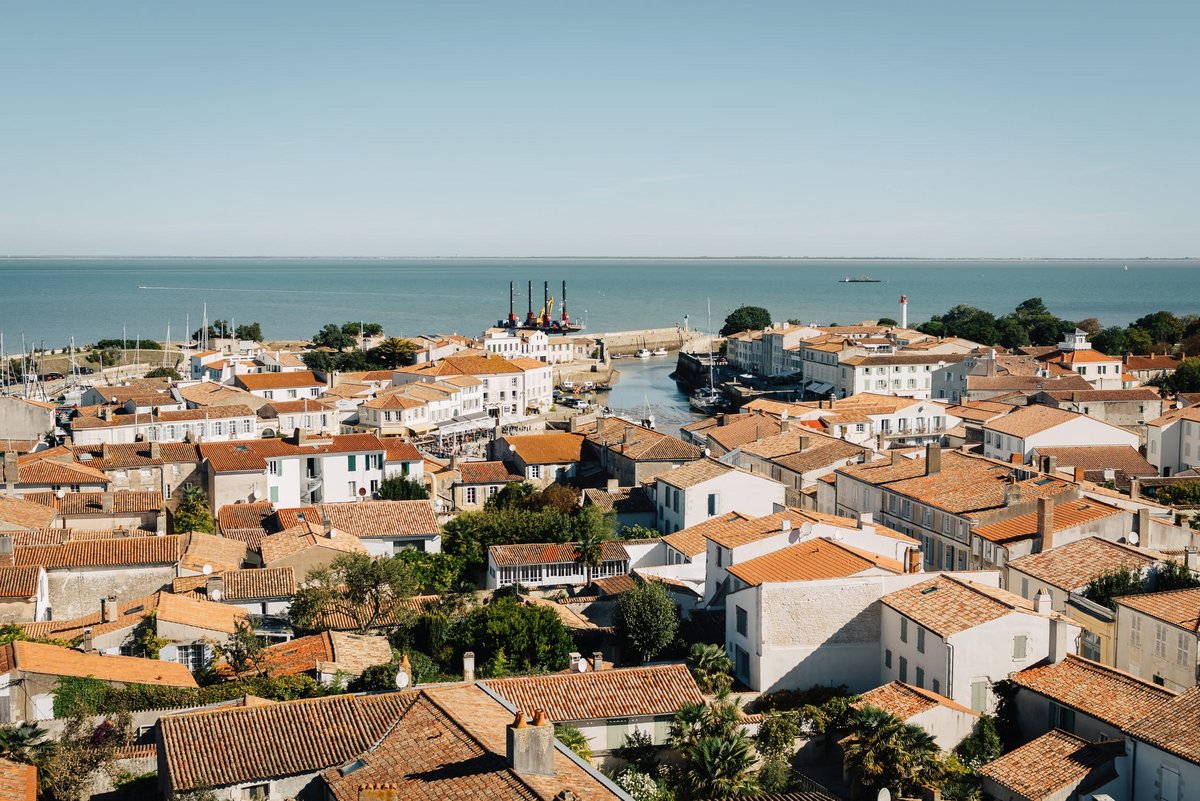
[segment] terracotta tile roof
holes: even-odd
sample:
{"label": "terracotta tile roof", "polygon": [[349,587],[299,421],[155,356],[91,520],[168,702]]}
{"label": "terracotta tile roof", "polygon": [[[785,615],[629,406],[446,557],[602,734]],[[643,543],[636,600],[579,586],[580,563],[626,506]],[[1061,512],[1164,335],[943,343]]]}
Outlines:
{"label": "terracotta tile roof", "polygon": [[737,512],[729,512],[710,519],[701,523],[664,536],[663,541],[680,553],[689,557],[694,557],[706,552],[708,534],[720,531],[733,524],[751,521],[750,517]]}
{"label": "terracotta tile roof", "polygon": [[1116,598],[1114,602],[1149,616],[1193,632],[1200,632],[1200,588],[1187,589],[1143,594]]}
{"label": "terracotta tile roof", "polygon": [[311,548],[319,548],[347,553],[368,553],[358,538],[351,534],[334,530],[334,536],[325,536],[321,529],[313,525],[298,525],[262,539],[260,546],[264,565],[270,566],[279,560]]}
{"label": "terracotta tile roof", "polygon": [[704,530],[704,534],[706,538],[723,547],[734,548],[758,541],[783,532],[784,521],[789,522],[792,530],[799,530],[802,524],[813,521],[804,511],[790,508],[770,515],[733,521]]}
{"label": "terracotta tile roof", "polygon": [[587,434],[587,439],[595,445],[607,448],[630,459],[641,461],[688,461],[701,458],[702,452],[700,448],[688,444],[677,438],[629,422],[620,418],[611,417],[598,420],[593,430]]}
{"label": "terracotta tile roof", "polygon": [[385,447],[382,441],[373,434],[347,434],[311,439],[299,446],[281,439],[262,439],[217,443],[201,443],[200,448],[201,454],[217,472],[247,472],[265,470],[267,459],[280,457],[338,453],[385,452]]}
{"label": "terracotta tile roof", "polygon": [[655,507],[654,502],[642,487],[632,487],[630,488],[619,488],[611,492],[605,489],[588,488],[584,490],[585,501],[597,507],[606,512],[616,512],[620,514],[655,513]]}
{"label": "terracotta tile roof", "polygon": [[1140,740],[1196,764],[1200,764],[1200,685],[1190,688],[1155,710],[1143,720],[1130,727],[1127,733]]}
{"label": "terracotta tile roof", "polygon": [[506,436],[505,440],[525,464],[563,464],[581,461],[582,446],[585,439],[582,435],[557,432],[550,433]]}
{"label": "terracotta tile roof", "polygon": [[218,572],[240,568],[249,559],[248,547],[243,541],[199,532],[192,532],[187,535],[185,550],[180,562],[181,567],[190,570],[202,570],[206,566]]}
{"label": "terracotta tile roof", "polygon": [[1194,405],[1168,411],[1160,417],[1148,422],[1147,425],[1155,427],[1163,427],[1182,420],[1186,420],[1196,422],[1200,422],[1200,406]]}
{"label": "terracotta tile roof", "polygon": [[248,612],[240,607],[229,604],[197,599],[188,596],[162,592],[159,596],[157,615],[159,621],[191,626],[228,634],[234,633],[237,623],[248,620]]}
{"label": "terracotta tile roof", "polygon": [[57,516],[54,510],[45,505],[7,496],[0,496],[0,521],[16,527],[28,529],[40,529],[50,527]]}
{"label": "terracotta tile roof", "polygon": [[831,466],[836,463],[867,456],[869,449],[841,440],[814,435],[813,441],[805,451],[784,455],[771,460],[779,466],[801,474]]}
{"label": "terracotta tile roof", "polygon": [[1124,401],[1134,402],[1139,401],[1161,401],[1162,397],[1155,389],[1144,388],[1137,388],[1114,390],[1076,390],[1072,391],[1054,390],[1043,393],[1059,402],[1101,402]]}
{"label": "terracotta tile roof", "polygon": [[1158,354],[1146,355],[1127,354],[1123,359],[1126,370],[1134,371],[1155,370],[1175,370],[1182,361],[1182,356],[1178,355]]}
{"label": "terracotta tile roof", "polygon": [[[159,457],[151,457],[151,443],[120,443],[106,445],[81,445],[71,446],[76,460],[86,460],[88,466],[104,471],[109,470],[156,466],[166,463],[176,463],[199,462],[201,458],[197,444],[182,442],[158,442]],[[106,447],[108,452],[107,458],[103,455]]]}
{"label": "terracotta tile roof", "polygon": [[391,662],[393,653],[387,637],[326,631],[319,634],[298,638],[264,649],[265,665],[272,675],[291,675],[318,671],[332,674],[340,672],[349,676],[357,676],[370,667]]}
{"label": "terracotta tile roof", "polygon": [[657,480],[680,489],[687,489],[712,479],[720,477],[732,472],[737,472],[737,468],[723,463],[711,458],[706,457],[688,463],[658,476]]}
{"label": "terracotta tile roof", "polygon": [[944,575],[938,576],[883,596],[881,600],[886,605],[941,637],[947,637],[1014,613],[1034,614],[1032,602],[1004,590]]}
{"label": "terracotta tile roof", "polygon": [[1036,554],[1032,554],[1009,562],[1009,568],[1070,592],[1078,592],[1098,576],[1103,573],[1123,568],[1138,569],[1150,566],[1160,560],[1160,555],[1132,546],[1107,541],[1098,537],[1089,537]]}
{"label": "terracotta tile roof", "polygon": [[319,380],[311,370],[300,370],[302,371],[237,374],[234,378],[236,384],[247,390],[254,391],[293,388],[324,387],[326,383]]}
{"label": "terracotta tile roof", "polygon": [[44,441],[40,439],[0,438],[0,453],[16,452],[19,455],[29,454],[39,445]]}
{"label": "terracotta tile roof", "polygon": [[630,574],[593,579],[592,584],[602,594],[608,596],[618,595],[633,589],[637,586],[637,582]]}
{"label": "terracotta tile roof", "polygon": [[461,477],[460,484],[487,484],[515,482],[523,481],[524,477],[510,472],[505,464],[500,461],[466,461],[458,463],[458,467]]}
{"label": "terracotta tile roof", "polygon": [[36,766],[15,762],[5,759],[0,759],[0,801],[36,801],[38,784]]}
{"label": "terracotta tile roof", "polygon": [[[1053,505],[1053,531],[1058,532],[1085,525],[1114,516],[1126,514],[1124,510],[1088,498],[1076,499]],[[1001,543],[1024,539],[1028,539],[1038,536],[1037,512],[1035,511],[999,522],[979,526],[973,529],[974,533],[989,541]]]}
{"label": "terracotta tile roof", "polygon": [[[214,574],[222,579],[223,600],[227,602],[260,600],[289,597],[295,594],[296,586],[294,569],[289,566],[278,568],[255,568],[228,570]],[[174,578],[172,591],[179,594],[197,591],[203,592],[209,580],[209,576],[200,575]]]}
{"label": "terracotta tile roof", "polygon": [[[564,790],[580,801],[612,801],[625,795],[614,790],[596,774],[568,758],[563,747],[555,742],[552,776],[518,774],[508,767],[505,757],[506,728],[514,714],[475,684],[426,689],[392,731],[378,745],[359,755],[353,772],[331,769],[322,775],[332,801],[357,801],[364,790],[383,788],[406,801],[474,801],[478,799],[517,799],[547,801],[565,797]],[[423,742],[423,748],[413,749],[413,742]]]}
{"label": "terracotta tile roof", "polygon": [[[97,468],[83,464],[51,458],[40,458],[18,463],[18,483],[39,485],[50,484],[109,484],[108,476]],[[39,456],[38,452],[27,456]]]}
{"label": "terracotta tile roof", "polygon": [[[413,375],[435,377],[447,377],[459,375],[490,375],[515,374],[523,370],[510,360],[498,356],[464,355],[459,354],[449,356],[429,362],[401,368],[398,372]],[[548,366],[543,363],[538,364],[543,367]]]}
{"label": "terracotta tile roof", "polygon": [[673,715],[686,704],[703,703],[703,697],[687,667],[681,663],[642,667],[487,680],[487,684],[517,708],[527,710],[544,709],[549,717],[556,722],[577,721],[636,716]]}
{"label": "terracotta tile roof", "polygon": [[1131,476],[1157,476],[1157,470],[1135,449],[1128,445],[1092,445],[1069,447],[1038,447],[1034,453],[1039,456],[1054,456],[1059,468],[1083,467],[1087,471],[1098,471],[1108,469],[1121,471]]}
{"label": "terracotta tile roof", "polygon": [[1035,404],[1030,406],[1017,407],[1007,415],[993,419],[984,424],[984,429],[993,431],[1019,438],[1025,438],[1065,423],[1085,417],[1081,414],[1047,406]]}
{"label": "terracotta tile roof", "polygon": [[1096,770],[1124,754],[1124,742],[1094,743],[1064,731],[1056,729],[1002,756],[979,769],[980,774],[1023,798],[1035,801],[1056,797],[1059,791],[1086,779]]}
{"label": "terracotta tile roof", "polygon": [[156,565],[173,565],[178,563],[182,549],[182,537],[175,535],[161,536],[127,537],[108,539],[71,540],[59,545],[20,547],[14,549],[14,560],[17,565],[40,565],[48,570],[87,567],[132,567]]}
{"label": "terracotta tile roof", "polygon": [[197,409],[188,409],[169,411],[161,411],[155,415],[154,421],[163,423],[210,420],[223,420],[232,418],[255,417],[256,413],[254,409],[244,404],[225,404],[217,406],[213,406]]}
{"label": "terracotta tile roof", "polygon": [[770,582],[787,582],[850,577],[877,568],[896,574],[904,573],[904,567],[899,561],[826,539],[817,538],[778,550],[728,567],[728,571],[749,586],[756,586]]}
{"label": "terracotta tile roof", "polygon": [[941,353],[907,352],[901,350],[889,355],[873,355],[851,358],[843,361],[860,366],[917,365],[931,365],[952,364],[960,362],[966,358],[966,354],[960,353]]}
{"label": "terracotta tile roof", "polygon": [[7,599],[30,599],[37,595],[41,570],[39,566],[33,565],[29,566],[0,566],[0,598]]}
{"label": "terracotta tile roof", "polygon": [[1108,363],[1123,361],[1120,357],[1109,356],[1093,349],[1085,349],[1057,353],[1043,358],[1047,361],[1052,361],[1062,364]]}
{"label": "terracotta tile roof", "polygon": [[[943,450],[941,454],[941,470],[937,474],[925,476],[925,460],[901,458],[899,464],[881,462],[847,466],[837,469],[837,474],[852,477],[909,497],[951,513],[977,517],[987,511],[1005,506],[1006,485],[1016,466],[954,451]],[[1017,483],[1024,501],[1060,495],[1075,486],[1068,481],[1041,475],[1032,475],[1027,479]]]}
{"label": "terracotta tile roof", "polygon": [[272,504],[266,501],[262,502],[224,505],[218,510],[217,519],[220,531],[223,536],[243,541],[253,549],[257,550],[259,542],[267,533],[266,522],[274,512]]}
{"label": "terracotta tile roof", "polygon": [[304,399],[284,400],[273,400],[258,409],[258,417],[273,417],[281,413],[305,413],[310,412],[314,413],[327,412],[337,407],[333,402],[316,399],[308,398]]}
{"label": "terracotta tile roof", "polygon": [[431,502],[427,500],[380,501],[371,501],[317,504],[317,510],[319,515],[313,522],[328,518],[335,529],[351,534],[359,538],[369,538],[403,536],[428,536],[440,534],[440,528]]}
{"label": "terracotta tile roof", "polygon": [[321,521],[321,515],[319,509],[314,504],[309,506],[281,508],[276,509],[274,521],[279,531],[289,529],[302,524],[306,521],[310,521],[315,525]]}
{"label": "terracotta tile roof", "polygon": [[413,445],[398,437],[381,437],[380,441],[384,444],[386,453],[386,461],[391,462],[421,461],[423,454]]}
{"label": "terracotta tile roof", "polygon": [[[328,631],[268,646],[262,651],[263,667],[272,675],[293,675],[317,670],[319,664],[333,662],[333,645]],[[391,655],[389,647],[389,660]]]}
{"label": "terracotta tile roof", "polygon": [[1176,695],[1173,691],[1122,671],[1069,653],[1060,663],[1042,664],[1011,674],[1010,678],[1017,684],[1041,694],[1063,705],[1124,730],[1157,711]]}
{"label": "terracotta tile roof", "polygon": [[[401,600],[397,615],[386,614],[379,617],[373,628],[380,629],[387,629],[406,622],[410,613],[419,613],[430,604],[440,600],[440,595],[426,595],[406,598]],[[328,612],[314,621],[314,628],[325,629],[336,631],[357,631],[358,625],[348,612],[337,610]]]}
{"label": "terracotta tile roof", "polygon": [[[108,514],[102,509],[105,492],[66,492],[60,500],[55,492],[46,491],[25,494],[25,499],[52,508],[64,517]],[[162,500],[160,491],[145,491],[123,490],[110,493],[113,501],[112,514],[134,514],[160,511],[162,507]]]}
{"label": "terracotta tile roof", "polygon": [[858,709],[870,706],[889,712],[905,722],[916,715],[938,706],[942,706],[978,717],[978,713],[940,694],[899,681],[894,681],[861,694],[859,701],[852,705]]}
{"label": "terracotta tile roof", "polygon": [[35,637],[45,637],[63,640],[71,640],[83,636],[85,628],[91,628],[94,637],[124,630],[130,631],[144,620],[146,616],[156,611],[162,592],[156,592],[144,597],[116,603],[116,615],[107,622],[103,622],[98,608],[93,612],[73,618],[33,623],[21,624],[26,633]]}
{"label": "terracotta tile roof", "polygon": [[426,405],[424,401],[414,399],[398,394],[390,394],[372,399],[361,404],[361,408],[380,409],[411,409],[420,407]]}
{"label": "terracotta tile roof", "polygon": [[778,435],[782,428],[782,422],[771,415],[757,413],[746,413],[734,415],[727,415],[725,424],[707,429],[708,439],[728,451],[746,444]]}
{"label": "terracotta tile roof", "polygon": [[[573,543],[526,543],[520,544],[490,546],[488,550],[491,560],[498,566],[514,566],[555,563],[572,563],[579,560],[578,551]],[[623,545],[618,541],[609,540],[603,543],[601,549],[601,561],[627,561],[629,556]]]}
{"label": "terracotta tile roof", "polygon": [[215,788],[257,779],[310,773],[349,762],[379,740],[417,699],[417,692],[407,692],[354,696],[346,695],[166,716],[160,718],[160,760],[165,763],[172,790],[178,792],[203,787]]}
{"label": "terracotta tile roof", "polygon": [[194,677],[183,664],[135,657],[87,654],[67,648],[26,641],[15,641],[0,647],[0,664],[10,665],[23,672],[62,676],[93,677],[103,681],[189,687],[197,686]]}
{"label": "terracotta tile roof", "polygon": [[1002,375],[992,376],[974,375],[968,376],[967,387],[969,392],[980,391],[1016,391],[1027,392],[1057,390],[1088,390],[1093,387],[1085,378],[1076,374],[1065,374],[1063,375],[1046,377],[1035,375]]}

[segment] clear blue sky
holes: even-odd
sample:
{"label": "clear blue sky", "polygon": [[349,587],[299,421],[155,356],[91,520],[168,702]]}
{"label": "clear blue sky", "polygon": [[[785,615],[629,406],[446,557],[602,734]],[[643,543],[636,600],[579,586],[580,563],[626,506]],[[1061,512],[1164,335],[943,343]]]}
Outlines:
{"label": "clear blue sky", "polygon": [[0,254],[338,255],[641,255],[1200,256],[1200,2],[957,0],[950,2],[478,2],[18,2],[0,2]]}

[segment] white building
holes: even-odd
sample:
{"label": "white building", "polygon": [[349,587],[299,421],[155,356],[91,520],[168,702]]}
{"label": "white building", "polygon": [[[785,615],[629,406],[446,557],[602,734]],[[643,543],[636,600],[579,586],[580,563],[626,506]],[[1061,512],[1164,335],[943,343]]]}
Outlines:
{"label": "white building", "polygon": [[326,382],[309,369],[286,372],[252,373],[245,374],[239,373],[234,376],[233,384],[267,400],[295,400],[307,398],[312,399],[318,398],[326,388]]}
{"label": "white building", "polygon": [[257,436],[258,417],[248,406],[227,405],[201,408],[168,411],[154,410],[149,414],[106,406],[80,408],[70,422],[71,435],[74,445],[85,445],[131,443],[144,439],[153,442],[222,442]]}
{"label": "white building", "polygon": [[461,355],[403,368],[393,373],[393,382],[398,385],[421,381],[428,382],[440,382],[468,375],[480,381],[481,408],[503,423],[525,418],[528,414],[543,412],[549,409],[553,392],[552,367],[546,363],[522,357],[507,359],[496,356],[475,356]]}
{"label": "white building", "polygon": [[984,714],[994,711],[996,700],[991,684],[1044,659],[1058,660],[1074,650],[1080,627],[1050,610],[1050,598],[1042,595],[1034,603],[994,586],[944,575],[883,595],[881,625],[882,677],[926,687]]}
{"label": "white building", "polygon": [[1033,451],[1040,448],[1110,445],[1126,445],[1136,450],[1140,447],[1140,436],[1135,432],[1076,413],[1041,405],[1016,407],[1010,414],[988,420],[982,427],[984,438],[984,456],[1002,461],[1026,462]]}
{"label": "white building", "polygon": [[666,534],[688,528],[725,512],[735,511],[754,517],[768,515],[785,502],[785,488],[780,482],[712,459],[700,459],[657,476],[653,493],[659,532]]}
{"label": "white building", "polygon": [[485,585],[487,589],[495,589],[517,583],[527,587],[544,587],[582,585],[593,579],[628,574],[631,556],[621,542],[609,540],[603,543],[600,554],[600,564],[594,569],[588,567],[582,560],[574,543],[539,543],[492,546],[488,548],[488,564]]}
{"label": "white building", "polygon": [[1187,470],[1200,468],[1200,405],[1172,410],[1147,424],[1146,459],[1164,476],[1170,476]]}
{"label": "white building", "polygon": [[1116,667],[1172,690],[1183,691],[1196,685],[1200,660],[1200,635],[1195,624],[1200,617],[1200,588],[1195,588],[1120,597],[1116,599]]}

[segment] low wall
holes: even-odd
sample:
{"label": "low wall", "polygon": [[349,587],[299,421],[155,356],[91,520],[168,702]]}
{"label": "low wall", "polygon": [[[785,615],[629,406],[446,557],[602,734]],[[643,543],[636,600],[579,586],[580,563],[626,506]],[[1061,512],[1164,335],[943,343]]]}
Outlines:
{"label": "low wall", "polygon": [[629,355],[643,347],[653,350],[661,347],[671,351],[677,351],[693,340],[706,337],[702,332],[676,327],[604,333],[594,336],[601,341],[605,355],[610,356],[614,354]]}

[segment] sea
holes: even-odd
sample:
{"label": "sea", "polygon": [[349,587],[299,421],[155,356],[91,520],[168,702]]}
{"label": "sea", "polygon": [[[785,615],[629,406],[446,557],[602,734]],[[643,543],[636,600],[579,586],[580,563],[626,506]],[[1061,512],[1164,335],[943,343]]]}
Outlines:
{"label": "sea", "polygon": [[[678,325],[707,329],[709,304],[714,329],[740,304],[764,306],[776,320],[798,319],[807,323],[848,324],[886,316],[899,319],[899,295],[908,297],[910,326],[961,303],[1001,314],[1030,297],[1041,297],[1052,312],[1065,319],[1097,318],[1105,325],[1124,325],[1149,312],[1200,313],[1200,260],[1077,260],[995,261],[759,259],[198,259],[140,258],[48,259],[0,259],[0,326],[8,352],[19,350],[22,334],[28,343],[53,348],[122,336],[165,340],[169,323],[172,341],[199,327],[206,303],[209,321],[259,322],[269,340],[306,339],[328,322],[369,321],[381,323],[388,334],[451,333],[476,334],[508,314],[510,281],[515,283],[515,309],[522,317],[527,309],[528,282],[533,281],[533,311],[542,309],[544,281],[558,311],[562,306],[562,281],[566,281],[568,312],[592,333]],[[878,283],[842,283],[842,278],[878,278]]]}

